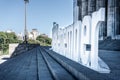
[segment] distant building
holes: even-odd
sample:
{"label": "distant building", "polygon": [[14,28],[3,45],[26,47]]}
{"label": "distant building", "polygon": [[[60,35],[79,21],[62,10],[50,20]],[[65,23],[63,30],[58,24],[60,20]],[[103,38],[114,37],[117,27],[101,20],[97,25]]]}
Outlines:
{"label": "distant building", "polygon": [[33,39],[36,40],[36,39],[39,34],[38,30],[36,29],[32,29]]}
{"label": "distant building", "polygon": [[49,36],[45,34],[41,34],[41,36],[47,37]]}
{"label": "distant building", "polygon": [[12,33],[14,31],[10,30],[5,31],[8,33]]}
{"label": "distant building", "polygon": [[22,33],[19,33],[17,34],[18,40],[23,40],[23,34]]}
{"label": "distant building", "polygon": [[32,29],[32,31],[28,33],[28,38],[33,40],[37,40],[36,39],[39,34],[38,30],[36,29]]}
{"label": "distant building", "polygon": [[33,35],[30,31],[28,34],[28,39],[33,39]]}

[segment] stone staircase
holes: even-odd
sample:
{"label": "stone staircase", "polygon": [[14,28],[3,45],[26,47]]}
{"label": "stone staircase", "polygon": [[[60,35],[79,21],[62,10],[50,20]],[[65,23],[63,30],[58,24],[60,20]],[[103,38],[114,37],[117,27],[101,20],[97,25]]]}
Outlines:
{"label": "stone staircase", "polygon": [[107,76],[105,76],[102,74],[88,68],[84,66],[79,64],[79,63],[73,61],[57,53],[51,50],[49,50],[44,48],[47,53],[53,58],[61,65],[69,72],[74,76],[78,79],[76,80],[113,80]]}
{"label": "stone staircase", "polygon": [[33,48],[37,48],[36,47],[40,45],[38,44],[27,44],[27,45],[23,43],[21,44],[20,44],[16,47],[14,52],[12,53],[11,57],[13,57],[25,52],[26,52],[33,49]]}
{"label": "stone staircase", "polygon": [[105,40],[99,41],[99,49],[102,50],[109,50],[116,51],[120,51],[120,40],[115,40],[107,39]]}

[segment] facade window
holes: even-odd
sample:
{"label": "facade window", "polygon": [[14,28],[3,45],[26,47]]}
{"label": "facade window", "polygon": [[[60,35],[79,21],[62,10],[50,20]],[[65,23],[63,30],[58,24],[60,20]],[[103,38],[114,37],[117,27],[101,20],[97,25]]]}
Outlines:
{"label": "facade window", "polygon": [[86,36],[86,31],[87,33],[86,27],[85,25],[84,30],[84,36]]}

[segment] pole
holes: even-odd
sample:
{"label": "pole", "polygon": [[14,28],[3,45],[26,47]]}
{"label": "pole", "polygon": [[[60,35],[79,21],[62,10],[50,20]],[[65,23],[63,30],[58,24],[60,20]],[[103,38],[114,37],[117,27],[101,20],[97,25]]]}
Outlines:
{"label": "pole", "polygon": [[25,40],[25,44],[27,40],[27,31],[26,20],[26,1],[25,3],[25,26],[24,30]]}
{"label": "pole", "polygon": [[24,37],[25,47],[27,51],[27,36],[28,38],[27,33],[27,11],[26,13],[27,9],[27,2],[25,0],[25,22],[24,33]]}

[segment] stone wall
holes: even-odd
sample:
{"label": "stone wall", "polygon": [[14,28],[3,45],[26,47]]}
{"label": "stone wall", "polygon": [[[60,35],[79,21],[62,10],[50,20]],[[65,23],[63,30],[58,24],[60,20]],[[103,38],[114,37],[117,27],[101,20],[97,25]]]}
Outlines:
{"label": "stone wall", "polygon": [[15,50],[18,46],[20,44],[16,43],[18,44],[9,44],[9,55],[12,55]]}

